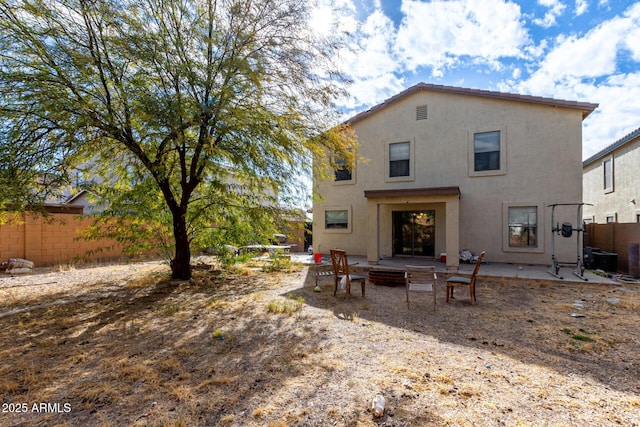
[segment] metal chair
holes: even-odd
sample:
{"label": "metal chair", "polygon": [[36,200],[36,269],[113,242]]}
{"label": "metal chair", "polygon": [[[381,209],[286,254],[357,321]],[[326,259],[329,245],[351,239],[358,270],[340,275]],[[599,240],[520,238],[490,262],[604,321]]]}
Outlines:
{"label": "metal chair", "polygon": [[447,279],[446,288],[446,302],[448,303],[450,298],[454,298],[453,294],[455,287],[468,287],[470,292],[470,300],[471,304],[475,304],[476,299],[475,292],[475,284],[480,265],[484,256],[486,252],[484,250],[478,257],[471,277],[453,276]]}
{"label": "metal chair", "polygon": [[406,265],[405,277],[406,287],[406,299],[408,307],[410,308],[409,292],[418,292],[422,293],[431,292],[433,295],[433,301],[434,311],[436,308],[436,288],[437,276],[434,266],[424,266]]}

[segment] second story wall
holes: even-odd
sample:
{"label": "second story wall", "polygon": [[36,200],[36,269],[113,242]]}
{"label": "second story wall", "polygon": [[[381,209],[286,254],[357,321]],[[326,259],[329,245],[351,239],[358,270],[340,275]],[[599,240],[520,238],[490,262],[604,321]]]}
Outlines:
{"label": "second story wall", "polygon": [[[550,257],[551,210],[548,205],[556,203],[580,203],[582,199],[582,121],[586,111],[558,102],[524,102],[515,96],[476,96],[472,94],[447,91],[418,90],[353,118],[351,122],[359,141],[359,156],[366,160],[357,163],[350,179],[340,181],[328,180],[317,184],[316,188],[325,197],[320,209],[347,210],[351,218],[348,229],[326,231],[332,234],[326,241],[336,242],[355,253],[363,254],[365,250],[358,237],[366,234],[364,227],[367,222],[365,191],[453,187],[460,188],[460,248],[487,249],[492,258],[508,262],[547,262]],[[510,248],[505,234],[508,208],[515,206],[532,206],[537,209],[539,242],[536,248]],[[576,210],[572,209],[562,214],[558,221],[576,221]],[[315,219],[314,233],[324,226],[324,218]],[[438,225],[444,218],[436,212],[436,235],[440,235]],[[566,250],[575,253],[575,241]],[[322,215],[322,210],[314,208],[314,214]],[[395,166],[401,169],[399,174],[394,173]],[[497,138],[499,149],[493,144]],[[357,236],[349,241],[348,235]]]}
{"label": "second story wall", "polygon": [[593,204],[593,206],[585,206],[584,219],[589,222],[601,223],[614,222],[640,222],[640,128],[631,133],[584,162],[583,173],[583,196],[585,203]]}

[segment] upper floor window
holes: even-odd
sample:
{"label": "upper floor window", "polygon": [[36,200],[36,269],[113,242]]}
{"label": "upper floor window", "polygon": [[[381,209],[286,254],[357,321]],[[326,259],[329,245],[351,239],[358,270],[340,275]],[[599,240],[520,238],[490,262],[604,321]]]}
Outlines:
{"label": "upper floor window", "polygon": [[489,132],[474,133],[474,171],[491,171],[500,170],[500,131],[493,131]]}
{"label": "upper floor window", "polygon": [[609,157],[603,161],[604,181],[604,189],[607,193],[613,191],[613,158]]}
{"label": "upper floor window", "polygon": [[352,172],[349,166],[346,161],[347,160],[341,159],[336,159],[335,164],[336,164],[335,175],[335,181],[352,181]]}
{"label": "upper floor window", "polygon": [[389,144],[389,177],[405,177],[410,176],[410,142],[401,142],[399,143],[393,143]]}
{"label": "upper floor window", "polygon": [[468,135],[468,172],[470,177],[477,177],[505,175],[507,170],[507,147],[508,143],[507,130],[506,126],[495,126],[489,125],[478,128],[469,130]]}

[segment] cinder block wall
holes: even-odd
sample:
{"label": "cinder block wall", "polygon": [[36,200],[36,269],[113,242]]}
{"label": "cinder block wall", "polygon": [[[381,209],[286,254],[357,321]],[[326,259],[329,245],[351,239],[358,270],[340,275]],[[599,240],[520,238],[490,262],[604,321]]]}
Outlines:
{"label": "cinder block wall", "polygon": [[61,264],[77,261],[102,261],[118,259],[122,257],[122,246],[113,240],[109,239],[95,240],[90,241],[81,239],[81,230],[87,227],[92,223],[92,219],[76,214],[70,214],[54,213],[45,218],[41,215],[23,214],[10,214],[6,224],[0,226],[0,261],[5,261],[10,258],[23,258],[34,262],[37,266]]}

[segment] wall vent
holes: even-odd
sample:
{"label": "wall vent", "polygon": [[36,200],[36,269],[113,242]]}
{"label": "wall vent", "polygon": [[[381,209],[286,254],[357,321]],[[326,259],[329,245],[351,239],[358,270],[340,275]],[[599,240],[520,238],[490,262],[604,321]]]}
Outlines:
{"label": "wall vent", "polygon": [[428,117],[428,107],[427,105],[423,105],[421,106],[417,106],[416,109],[416,120],[426,120]]}

